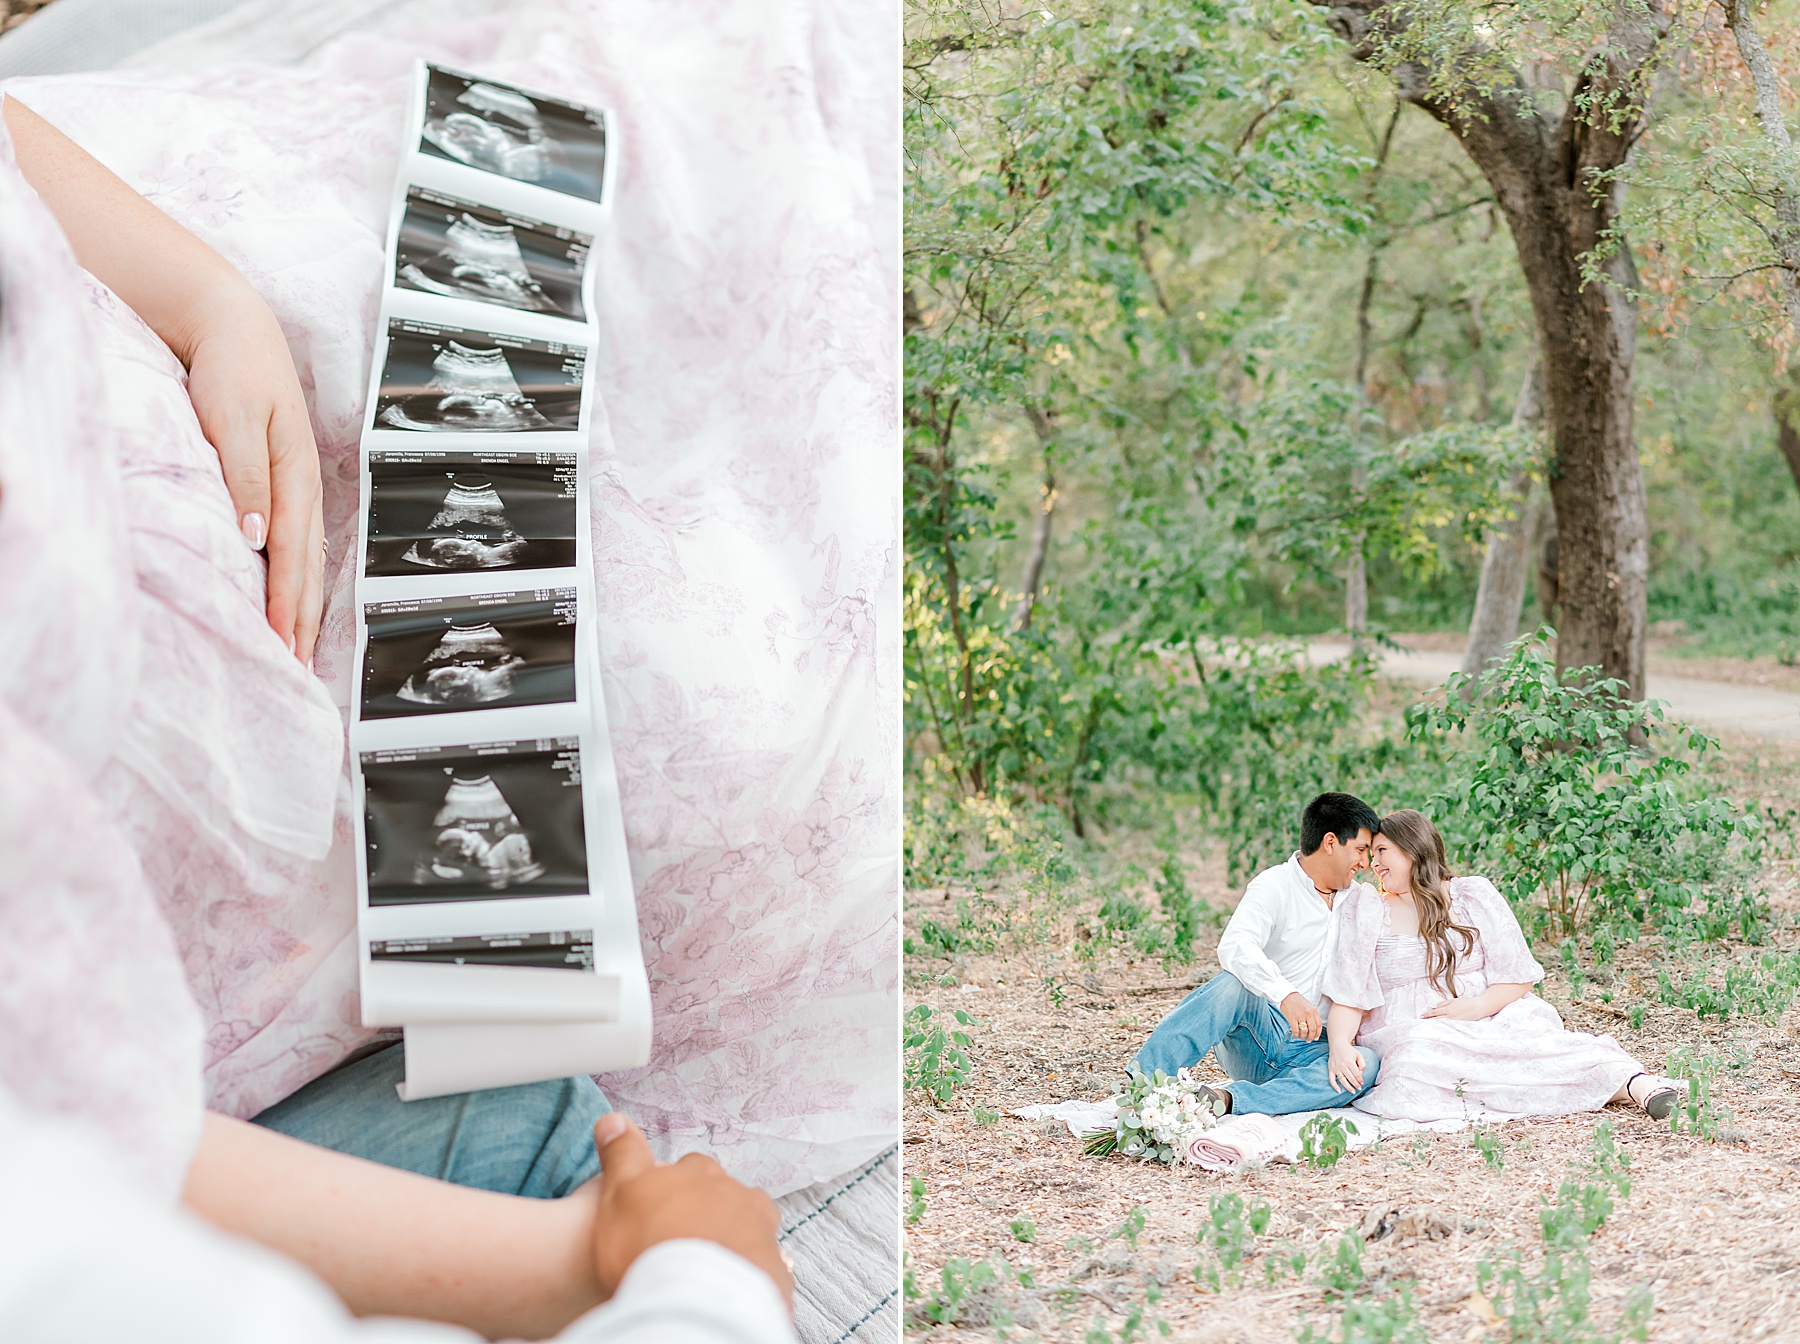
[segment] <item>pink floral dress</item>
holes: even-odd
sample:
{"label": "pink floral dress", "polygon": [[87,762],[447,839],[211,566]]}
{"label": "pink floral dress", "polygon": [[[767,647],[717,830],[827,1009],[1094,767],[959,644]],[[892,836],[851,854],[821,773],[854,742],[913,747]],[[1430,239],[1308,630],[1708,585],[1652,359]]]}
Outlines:
{"label": "pink floral dress", "polygon": [[[1568,1031],[1554,1007],[1530,993],[1483,1020],[1424,1019],[1422,1015],[1447,997],[1427,977],[1424,938],[1393,931],[1387,903],[1373,888],[1356,887],[1338,902],[1336,937],[1321,988],[1331,1002],[1365,1010],[1355,1043],[1375,1049],[1381,1058],[1377,1082],[1353,1104],[1377,1116],[1417,1120],[1564,1114],[1601,1108],[1640,1067],[1613,1038]],[[1458,961],[1455,976],[1457,997],[1474,996],[1496,983],[1535,983],[1543,976],[1506,901],[1485,877],[1457,877],[1448,883],[1454,921],[1479,932],[1475,947]]]}

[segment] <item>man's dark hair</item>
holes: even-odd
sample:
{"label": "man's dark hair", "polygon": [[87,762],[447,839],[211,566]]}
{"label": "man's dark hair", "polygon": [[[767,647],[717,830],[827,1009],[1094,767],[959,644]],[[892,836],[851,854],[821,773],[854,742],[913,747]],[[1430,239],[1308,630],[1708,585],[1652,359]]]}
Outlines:
{"label": "man's dark hair", "polygon": [[1311,855],[1318,850],[1327,834],[1335,834],[1345,845],[1353,841],[1360,830],[1367,829],[1373,834],[1379,827],[1379,817],[1372,807],[1354,795],[1337,792],[1327,792],[1316,797],[1303,810],[1300,847],[1302,855]]}

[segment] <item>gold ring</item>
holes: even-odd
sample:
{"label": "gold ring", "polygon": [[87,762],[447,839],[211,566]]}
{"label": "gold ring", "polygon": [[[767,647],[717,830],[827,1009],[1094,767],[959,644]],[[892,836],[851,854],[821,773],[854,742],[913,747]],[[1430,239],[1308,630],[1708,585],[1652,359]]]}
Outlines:
{"label": "gold ring", "polygon": [[329,553],[329,538],[323,538],[321,543],[322,547],[322,554],[328,557]]}

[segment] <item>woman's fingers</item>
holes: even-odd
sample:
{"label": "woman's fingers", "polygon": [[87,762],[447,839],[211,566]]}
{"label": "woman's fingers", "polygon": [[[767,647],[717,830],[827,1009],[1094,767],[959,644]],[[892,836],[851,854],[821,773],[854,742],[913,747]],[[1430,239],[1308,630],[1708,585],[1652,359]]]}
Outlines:
{"label": "woman's fingers", "polygon": [[222,407],[206,396],[196,397],[196,412],[204,401],[206,410],[200,414],[201,428],[219,456],[225,483],[234,505],[240,530],[251,549],[263,550],[269,535],[271,508],[270,460],[266,416],[257,416],[243,403],[227,400]]}
{"label": "woman's fingers", "polygon": [[295,631],[295,654],[302,663],[310,664],[322,621],[324,601],[324,535],[321,515],[312,535],[310,549],[319,556],[318,562],[309,565],[307,581],[302,595]]}
{"label": "woman's fingers", "polygon": [[321,613],[323,557],[322,503],[317,452],[304,414],[278,405],[269,418],[265,452],[271,473],[271,517],[267,547],[269,559],[267,610],[269,624],[302,662],[310,662]]}

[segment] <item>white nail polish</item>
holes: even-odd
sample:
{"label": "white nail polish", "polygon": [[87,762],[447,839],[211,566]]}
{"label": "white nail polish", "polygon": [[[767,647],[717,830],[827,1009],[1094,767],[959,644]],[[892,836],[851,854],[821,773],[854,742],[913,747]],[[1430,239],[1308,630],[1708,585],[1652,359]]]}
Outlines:
{"label": "white nail polish", "polygon": [[266,542],[267,530],[266,520],[262,514],[257,512],[243,514],[240,524],[242,534],[252,550],[262,550]]}

